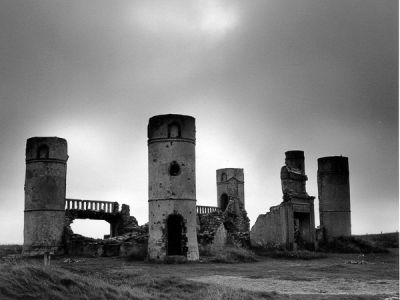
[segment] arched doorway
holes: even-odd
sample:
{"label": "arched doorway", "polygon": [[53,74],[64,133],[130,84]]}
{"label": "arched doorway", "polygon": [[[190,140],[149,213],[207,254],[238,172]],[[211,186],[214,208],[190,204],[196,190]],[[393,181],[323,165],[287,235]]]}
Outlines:
{"label": "arched doorway", "polygon": [[183,251],[185,246],[184,243],[184,226],[183,217],[180,215],[170,215],[167,220],[167,231],[168,237],[167,235],[168,240],[167,245],[167,255],[184,255],[184,251]]}
{"label": "arched doorway", "polygon": [[229,202],[229,198],[227,194],[225,193],[223,193],[220,197],[220,207],[222,211],[225,211],[227,207]]}

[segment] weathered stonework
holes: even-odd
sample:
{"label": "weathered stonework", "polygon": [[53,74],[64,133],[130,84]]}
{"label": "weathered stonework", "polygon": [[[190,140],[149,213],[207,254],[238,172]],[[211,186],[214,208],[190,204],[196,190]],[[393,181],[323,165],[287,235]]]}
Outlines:
{"label": "weathered stonework", "polygon": [[231,200],[235,200],[234,203],[234,208],[236,212],[239,212],[241,206],[243,209],[245,206],[244,189],[244,178],[243,169],[239,168],[225,168],[216,170],[217,194],[217,200],[218,206],[223,212],[227,208],[228,204]]}
{"label": "weathered stonework", "polygon": [[34,137],[27,140],[26,151],[25,203],[24,218],[24,238],[23,255],[38,255],[48,252],[53,253],[62,249],[62,237],[64,225],[64,213],[66,186],[66,165],[68,157],[66,140],[58,137]]}
{"label": "weathered stonework", "polygon": [[330,157],[318,158],[318,190],[319,204],[320,220],[323,239],[328,240],[341,236],[351,236],[351,222],[350,199],[349,171],[348,158],[340,156],[334,156]]}
{"label": "weathered stonework", "polygon": [[311,248],[315,248],[315,229],[314,206],[314,197],[309,196],[306,191],[305,184],[307,177],[305,174],[304,159],[304,155],[303,151],[289,151],[284,154],[286,154],[285,165],[281,170],[281,175],[283,198],[283,202],[277,206],[271,207],[269,212],[264,215],[260,215],[250,231],[250,242],[253,247],[278,248],[286,249]]}
{"label": "weathered stonework", "polygon": [[148,227],[147,224],[130,229],[130,232],[112,238],[102,239],[95,239],[82,236],[78,234],[73,234],[73,233],[70,227],[71,217],[67,211],[66,215],[64,236],[63,237],[63,243],[66,255],[75,256],[100,257],[101,256],[116,256],[127,257],[144,260],[147,256]]}
{"label": "weathered stonework", "polygon": [[199,256],[196,231],[196,189],[195,166],[195,119],[189,116],[177,115],[161,115],[150,118],[148,126],[148,150],[149,172],[149,231],[148,256],[150,260],[159,261],[168,260],[168,256],[179,256],[190,261],[198,260]]}
{"label": "weathered stonework", "polygon": [[225,211],[218,210],[207,214],[198,215],[199,228],[198,233],[198,239],[199,245],[202,249],[213,250],[221,249],[228,244],[232,244],[239,247],[249,247],[249,218],[247,217],[247,213],[241,205],[238,211],[235,208],[236,199],[232,199],[229,203]]}

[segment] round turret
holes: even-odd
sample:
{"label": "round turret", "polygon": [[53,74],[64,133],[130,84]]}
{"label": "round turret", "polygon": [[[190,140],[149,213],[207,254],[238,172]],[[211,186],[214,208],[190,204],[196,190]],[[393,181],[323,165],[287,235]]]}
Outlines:
{"label": "round turret", "polygon": [[148,126],[148,152],[149,174],[149,239],[148,254],[150,260],[165,260],[172,256],[194,261],[199,259],[196,228],[196,188],[195,165],[195,119],[190,116],[170,114],[151,117]]}
{"label": "round turret", "polygon": [[340,156],[318,158],[318,184],[319,204],[321,229],[323,229],[326,239],[341,236],[351,236],[351,222],[350,199],[349,173],[348,158]]}
{"label": "round turret", "polygon": [[24,244],[23,251],[25,255],[33,255],[56,251],[61,247],[65,210],[66,178],[66,164],[68,157],[66,140],[58,137],[34,137],[27,140],[26,149],[25,203],[24,218]]}

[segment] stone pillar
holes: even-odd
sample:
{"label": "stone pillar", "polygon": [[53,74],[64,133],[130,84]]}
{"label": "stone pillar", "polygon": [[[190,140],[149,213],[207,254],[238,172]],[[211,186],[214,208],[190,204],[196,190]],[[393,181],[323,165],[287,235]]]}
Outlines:
{"label": "stone pillar", "polygon": [[329,239],[340,236],[351,236],[351,223],[350,200],[349,169],[347,157],[337,156],[333,156],[331,157],[318,158],[318,192],[321,230],[323,230],[325,239],[329,240]]}
{"label": "stone pillar", "polygon": [[198,260],[199,256],[196,229],[196,189],[195,166],[195,119],[189,116],[177,115],[161,115],[150,118],[148,126],[148,155],[149,177],[149,230],[148,255],[150,260],[161,261],[175,257],[179,257],[191,261]]}
{"label": "stone pillar", "polygon": [[232,199],[238,200],[235,204],[235,211],[238,212],[240,205],[243,209],[245,208],[244,189],[244,176],[243,169],[239,168],[225,168],[216,170],[217,192],[217,202],[218,206],[221,210],[225,210],[226,206],[229,204],[226,202]]}
{"label": "stone pillar", "polygon": [[305,173],[305,163],[304,152],[299,150],[293,150],[285,152],[285,165],[281,169],[281,177],[282,189],[284,196],[284,200],[287,200],[287,197],[292,195],[303,196],[307,197],[306,188],[306,182],[308,179]]}
{"label": "stone pillar", "polygon": [[62,237],[64,225],[65,209],[66,184],[67,152],[67,140],[56,137],[34,137],[27,140],[26,151],[25,203],[24,218],[24,236],[23,255],[42,255],[46,252],[58,251],[62,242]]}

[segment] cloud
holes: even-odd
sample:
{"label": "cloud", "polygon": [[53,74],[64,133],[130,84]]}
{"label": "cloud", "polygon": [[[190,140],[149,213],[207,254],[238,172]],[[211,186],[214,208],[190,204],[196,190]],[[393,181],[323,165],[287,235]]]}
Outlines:
{"label": "cloud", "polygon": [[133,7],[128,13],[127,18],[135,24],[139,25],[142,29],[149,33],[160,35],[164,38],[170,38],[171,36],[188,38],[205,37],[221,37],[237,26],[238,22],[238,12],[233,4],[226,1],[218,0],[208,0],[206,1],[185,1],[185,5],[182,5],[182,1],[146,1],[135,3]]}

